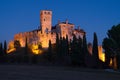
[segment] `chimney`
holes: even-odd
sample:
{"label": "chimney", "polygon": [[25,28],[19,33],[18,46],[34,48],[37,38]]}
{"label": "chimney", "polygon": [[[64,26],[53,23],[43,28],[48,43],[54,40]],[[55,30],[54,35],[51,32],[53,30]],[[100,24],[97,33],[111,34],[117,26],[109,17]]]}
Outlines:
{"label": "chimney", "polygon": [[80,26],[78,26],[78,30],[80,30]]}
{"label": "chimney", "polygon": [[66,24],[68,24],[68,19],[66,19]]}
{"label": "chimney", "polygon": [[60,24],[60,20],[58,20],[58,24]]}

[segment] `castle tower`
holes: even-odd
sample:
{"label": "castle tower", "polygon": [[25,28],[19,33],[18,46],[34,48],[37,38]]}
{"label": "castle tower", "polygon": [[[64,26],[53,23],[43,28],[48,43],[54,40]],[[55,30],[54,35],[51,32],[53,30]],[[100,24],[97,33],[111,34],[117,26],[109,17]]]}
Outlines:
{"label": "castle tower", "polygon": [[40,21],[41,29],[43,34],[46,33],[51,32],[52,22],[52,11],[44,10],[43,9],[40,13]]}

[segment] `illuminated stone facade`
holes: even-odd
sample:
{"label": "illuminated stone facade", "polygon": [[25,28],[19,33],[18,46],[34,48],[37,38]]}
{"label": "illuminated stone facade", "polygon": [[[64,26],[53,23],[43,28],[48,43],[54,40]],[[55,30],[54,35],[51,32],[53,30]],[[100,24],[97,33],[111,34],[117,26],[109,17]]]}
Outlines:
{"label": "illuminated stone facade", "polygon": [[[103,53],[103,49],[102,46],[98,46],[98,53],[99,59],[103,62],[105,62],[105,53]],[[90,44],[92,43],[88,44],[88,50],[90,55],[94,55],[92,53],[92,44]]]}
{"label": "illuminated stone facade", "polygon": [[68,20],[67,20],[64,22],[59,22],[54,26],[52,26],[52,11],[46,10],[42,10],[40,13],[40,27],[38,29],[27,32],[25,32],[19,33],[14,35],[14,39],[13,42],[12,40],[9,44],[9,46],[12,45],[14,40],[17,40],[19,40],[22,47],[26,46],[25,45],[25,41],[27,37],[27,41],[29,45],[36,45],[41,44],[43,48],[47,48],[49,43],[49,40],[51,40],[52,44],[56,43],[56,33],[58,33],[58,35],[62,37],[66,37],[66,35],[68,35],[68,39],[71,40],[72,40],[74,34],[78,39],[79,37],[83,38],[83,36],[85,33],[82,29],[78,28],[79,29],[75,29],[75,25],[68,22]]}

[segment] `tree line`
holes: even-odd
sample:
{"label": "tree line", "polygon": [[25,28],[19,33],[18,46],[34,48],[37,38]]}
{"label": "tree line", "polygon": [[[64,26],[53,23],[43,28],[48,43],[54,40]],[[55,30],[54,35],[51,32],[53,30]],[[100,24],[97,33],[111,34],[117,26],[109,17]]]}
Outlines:
{"label": "tree line", "polygon": [[[49,39],[49,45],[48,50],[46,50],[42,53],[44,54],[38,55],[34,55],[36,54],[31,53],[27,43],[27,39],[26,37],[26,42],[24,43],[26,43],[24,48],[21,48],[20,42],[16,40],[15,42],[14,40],[14,48],[16,48],[16,51],[11,54],[7,54],[7,44],[5,40],[4,44],[4,48],[1,42],[0,45],[0,58],[1,63],[6,63],[4,62],[9,63],[38,63],[42,62],[43,63],[47,63],[59,65],[67,65],[80,66],[84,67],[82,66],[90,66],[88,65],[87,64],[89,60],[88,60],[90,56],[89,55],[88,47],[87,46],[86,35],[83,36],[83,38],[82,40],[80,36],[78,39],[77,39],[75,35],[73,35],[73,40],[68,41],[68,37],[66,34],[66,38],[62,37],[64,38],[58,36],[58,34],[56,34],[56,44],[51,44],[51,42]],[[94,60],[90,60],[93,62],[91,64],[93,65],[89,67],[93,67],[98,68],[98,65],[97,65],[99,61],[98,58],[98,52],[97,37],[95,32],[94,34],[94,39],[93,44],[94,44],[93,46],[94,50],[93,48],[93,53],[92,57],[94,57]],[[93,63],[94,61],[94,64],[92,64]]]}
{"label": "tree line", "polygon": [[[109,30],[108,30],[107,34],[108,36],[103,40],[102,47],[104,48],[105,56],[105,62],[101,62],[103,61],[99,60],[98,49],[98,41],[96,33],[94,31],[93,38],[93,43],[90,44],[89,45],[86,39],[86,33],[83,37],[83,40],[81,37],[77,38],[75,37],[77,36],[73,35],[73,40],[68,41],[68,37],[66,34],[66,38],[62,37],[60,37],[56,32],[56,42],[55,44],[51,44],[51,40],[49,40],[49,46],[47,50],[42,49],[41,44],[40,46],[39,44],[40,48],[38,48],[43,50],[43,54],[37,55],[33,54],[30,49],[27,43],[27,39],[26,37],[25,47],[23,48],[20,47],[20,42],[18,41],[14,41],[14,46],[16,49],[16,51],[11,54],[7,54],[7,44],[5,40],[4,43],[0,43],[0,63],[26,63],[24,64],[28,63],[33,64],[31,63],[38,64],[44,64],[59,65],[76,66],[84,67],[97,68],[111,68],[109,67],[116,69],[120,69],[120,24],[119,24],[115,26],[114,26]],[[92,45],[92,55],[88,49],[88,46],[91,45]]]}
{"label": "tree line", "polygon": [[107,31],[107,37],[105,38],[104,39],[102,44],[104,45],[102,45],[105,51],[105,65],[108,66],[109,66],[110,63],[111,65],[114,69],[120,69],[120,24],[119,24],[117,25],[112,26],[112,28],[111,29]]}
{"label": "tree line", "polygon": [[81,37],[77,38],[75,37],[77,36],[73,35],[73,40],[68,41],[68,37],[66,34],[66,38],[62,37],[64,38],[60,37],[60,39],[57,33],[56,36],[56,43],[54,46],[54,44],[52,45],[50,40],[49,42],[49,46],[47,54],[48,58],[48,61],[52,62],[56,61],[56,63],[63,65],[69,65],[76,66],[87,67],[96,68],[100,68],[104,67],[100,65],[102,64],[100,60],[99,61],[98,50],[98,45],[97,36],[95,32],[94,34],[94,39],[93,44],[92,55],[90,54],[88,50],[88,46],[86,38],[86,35],[83,36],[83,40]]}
{"label": "tree line", "polygon": [[5,40],[3,45],[3,43],[0,43],[0,63],[5,63],[7,60],[7,56],[6,58],[7,52],[6,53],[7,49],[7,44]]}

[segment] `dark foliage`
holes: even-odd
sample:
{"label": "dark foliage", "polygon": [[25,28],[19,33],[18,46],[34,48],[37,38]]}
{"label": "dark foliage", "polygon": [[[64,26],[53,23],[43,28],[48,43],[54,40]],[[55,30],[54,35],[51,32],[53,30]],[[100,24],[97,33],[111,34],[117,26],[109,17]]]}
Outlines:
{"label": "dark foliage", "polygon": [[4,57],[3,46],[1,42],[0,45],[0,63],[3,63],[4,61]]}
{"label": "dark foliage", "polygon": [[92,50],[93,58],[94,63],[93,61],[94,65],[93,67],[98,68],[100,64],[99,65],[99,61],[98,48],[98,42],[96,33],[94,33],[93,46]]}
{"label": "dark foliage", "polygon": [[[106,37],[103,41],[103,47],[105,51],[106,56],[106,60],[104,61],[106,61],[106,65],[110,65],[109,64],[111,58],[113,62],[113,66],[111,67],[115,68],[113,69],[120,68],[120,24],[116,25],[112,26],[113,27],[109,30],[108,31],[107,33],[108,37]],[[116,61],[113,60],[116,59]],[[118,66],[115,66],[116,65]]]}
{"label": "dark foliage", "polygon": [[48,57],[48,61],[50,61],[51,63],[53,54],[52,47],[51,40],[49,40],[49,44],[47,56]]}
{"label": "dark foliage", "polygon": [[21,45],[19,41],[20,40],[15,40],[14,43],[14,48],[16,48],[17,49],[21,47]]}

